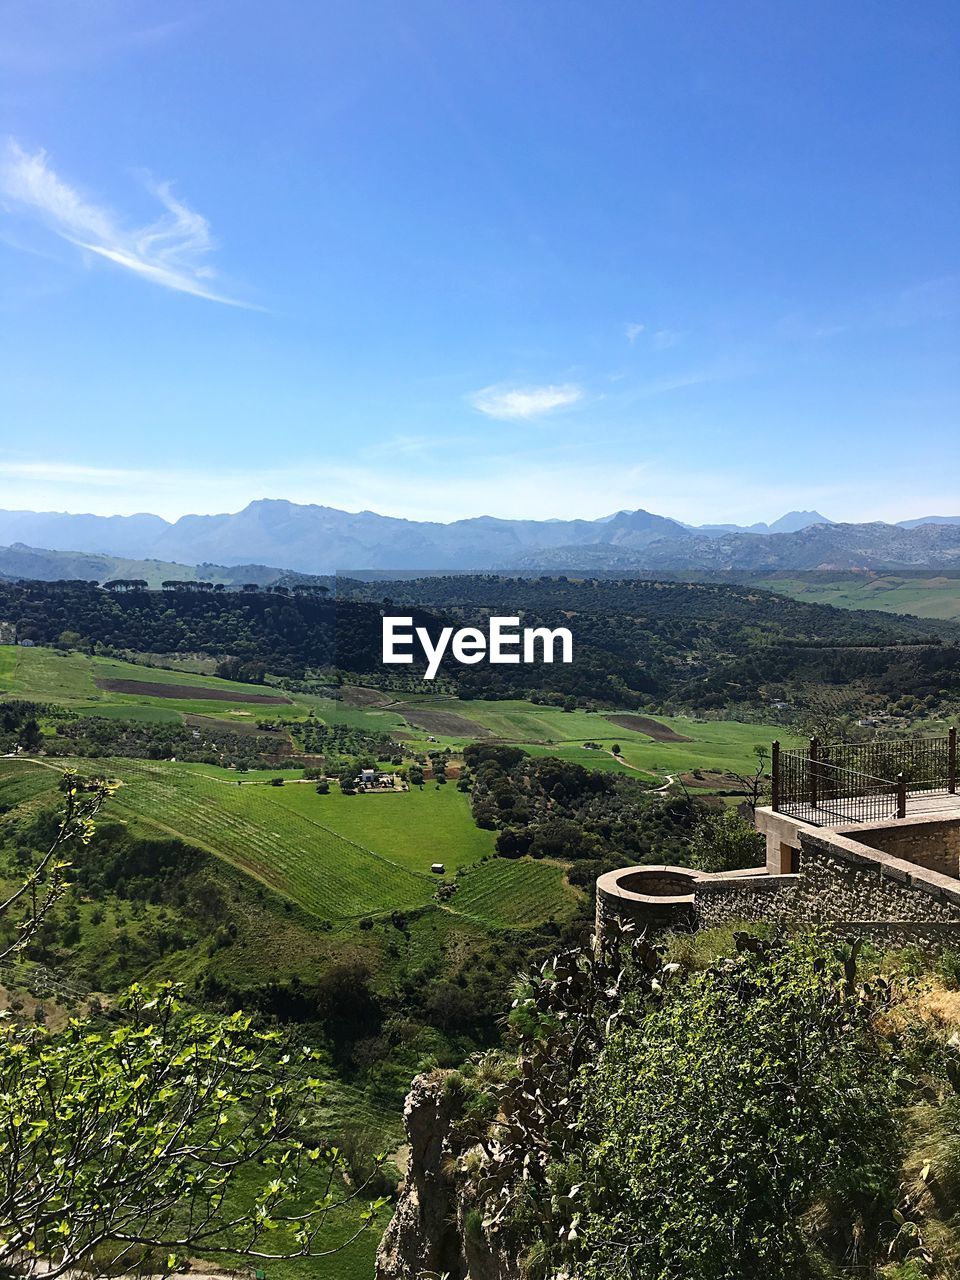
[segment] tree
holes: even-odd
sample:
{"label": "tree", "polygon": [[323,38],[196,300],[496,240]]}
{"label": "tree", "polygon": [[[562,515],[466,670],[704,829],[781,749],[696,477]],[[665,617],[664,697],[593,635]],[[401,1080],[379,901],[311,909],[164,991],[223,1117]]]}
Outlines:
{"label": "tree", "polygon": [[[168,984],[152,997],[135,985],[121,1001],[122,1023],[101,1029],[77,1019],[60,1035],[10,1022],[0,1028],[0,1165],[0,1268],[54,1280],[108,1254],[112,1270],[131,1270],[149,1250],[151,1273],[170,1274],[193,1252],[244,1254],[263,1259],[314,1255],[323,1251],[320,1235],[364,1190],[345,1185],[340,1153],[309,1142],[301,1126],[305,1106],[314,1104],[320,1083],[309,1074],[312,1051],[283,1051],[278,1031],[257,1031],[242,1012],[220,1021],[185,1013],[176,989]],[[252,1175],[257,1182],[253,1207],[241,1210],[232,1192]],[[365,1207],[349,1240],[355,1239],[374,1218],[381,1201]]]}
{"label": "tree", "polygon": [[[117,1274],[137,1268],[164,1276],[183,1267],[191,1253],[247,1255],[261,1259],[303,1257],[339,1251],[374,1221],[382,1200],[359,1206],[366,1187],[346,1184],[340,1152],[311,1141],[306,1116],[316,1103],[320,1082],[310,1074],[315,1052],[287,1046],[277,1030],[258,1030],[242,1011],[220,1020],[187,1011],[176,986],[165,983],[154,995],[136,985],[121,997],[109,1023],[91,1016],[72,1020],[64,1032],[51,1034],[39,1013],[34,1026],[7,1016],[0,1023],[0,1273],[54,1280],[92,1267]],[[69,772],[62,780],[63,812],[52,840],[20,887],[0,905],[0,926],[26,908],[0,955],[0,961],[30,941],[65,889],[69,848],[91,840],[96,813],[114,788],[102,779],[84,780]],[[349,1231],[336,1230],[337,1244],[323,1248],[323,1231],[351,1205]]]}
{"label": "tree", "polygon": [[27,752],[38,752],[43,744],[43,736],[36,718],[31,717],[24,722],[20,729],[18,737],[18,745],[21,750]]}
{"label": "tree", "polygon": [[25,948],[66,890],[70,849],[90,843],[94,828],[94,819],[115,786],[102,778],[84,779],[68,771],[59,783],[63,799],[63,812],[53,837],[45,852],[40,853],[23,881],[0,905],[0,962]]}
{"label": "tree", "polygon": [[890,1001],[883,979],[857,980],[857,948],[816,937],[766,943],[740,936],[740,955],[671,987],[665,1000],[631,1025],[615,1030],[584,1077],[580,1127],[585,1142],[574,1183],[591,1185],[589,1194],[573,1196],[582,1213],[560,1232],[580,1264],[573,1269],[585,1280],[626,1280],[633,1277],[682,1277],[686,1280],[792,1279],[807,1272],[806,1214],[816,1205],[841,1204],[853,1238],[869,1240],[891,1203],[899,1169],[896,1117],[900,1079],[879,1025]]}
{"label": "tree", "polygon": [[753,749],[754,756],[757,762],[753,773],[749,775],[732,774],[743,787],[746,794],[747,801],[752,815],[754,816],[763,798],[765,790],[765,780],[767,776],[767,765],[770,755],[769,749],[761,744],[756,744]]}
{"label": "tree", "polygon": [[725,809],[719,812],[709,814],[698,823],[691,838],[690,851],[692,864],[700,870],[712,873],[752,868],[763,865],[765,857],[765,838],[733,809]]}
{"label": "tree", "polygon": [[342,794],[355,794],[356,790],[356,780],[358,768],[357,764],[353,761],[345,761],[338,770],[337,777]]}

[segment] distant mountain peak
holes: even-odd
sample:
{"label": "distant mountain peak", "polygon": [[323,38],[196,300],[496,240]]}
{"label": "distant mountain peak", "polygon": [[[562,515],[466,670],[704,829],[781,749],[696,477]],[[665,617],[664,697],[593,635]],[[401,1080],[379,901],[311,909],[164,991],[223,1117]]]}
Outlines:
{"label": "distant mountain peak", "polygon": [[768,526],[768,533],[795,532],[808,526],[821,524],[829,525],[836,523],[816,511],[791,511]]}

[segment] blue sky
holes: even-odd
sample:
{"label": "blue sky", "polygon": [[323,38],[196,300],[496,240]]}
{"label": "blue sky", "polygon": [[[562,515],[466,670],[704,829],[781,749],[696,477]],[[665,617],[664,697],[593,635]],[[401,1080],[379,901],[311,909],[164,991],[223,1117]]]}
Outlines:
{"label": "blue sky", "polygon": [[110,513],[228,511],[265,496],[437,520],[477,514],[592,517],[638,505],[692,522],[769,519],[798,506],[853,520],[959,513],[960,303],[960,11],[952,0],[913,6],[859,2],[541,0],[261,1],[36,0],[4,5],[0,65],[0,506]]}

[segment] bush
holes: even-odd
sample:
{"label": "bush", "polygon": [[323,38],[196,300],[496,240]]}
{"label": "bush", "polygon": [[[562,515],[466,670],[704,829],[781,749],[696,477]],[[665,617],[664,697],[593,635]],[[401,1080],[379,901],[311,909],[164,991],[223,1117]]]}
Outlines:
{"label": "bush", "polygon": [[896,1116],[898,1074],[874,1025],[886,999],[884,983],[856,984],[854,956],[838,944],[805,938],[771,944],[751,940],[741,955],[673,986],[666,1000],[632,1026],[614,1032],[584,1078],[582,1181],[593,1187],[574,1245],[582,1280],[626,1280],[633,1277],[682,1277],[686,1280],[741,1280],[745,1277],[791,1280],[803,1273],[808,1251],[803,1215],[815,1205],[843,1204],[844,1217],[866,1239],[890,1203],[899,1165]]}
{"label": "bush", "polygon": [[692,865],[703,871],[713,873],[759,867],[765,863],[765,841],[762,835],[733,809],[725,809],[721,812],[708,814],[698,823],[691,838],[690,851]]}

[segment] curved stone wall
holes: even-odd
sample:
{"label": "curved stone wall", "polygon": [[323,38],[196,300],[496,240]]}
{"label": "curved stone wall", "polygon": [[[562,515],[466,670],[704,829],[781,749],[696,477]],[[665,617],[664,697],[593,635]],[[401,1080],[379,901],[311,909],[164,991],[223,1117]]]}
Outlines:
{"label": "curved stone wall", "polygon": [[658,866],[635,866],[607,873],[597,880],[597,933],[602,933],[604,927],[615,922],[621,924],[630,923],[639,928],[667,929],[690,928],[694,926],[694,888],[703,873],[687,868],[662,865]]}
{"label": "curved stone wall", "polygon": [[596,925],[599,936],[608,925],[630,923],[640,930],[689,929],[737,921],[780,918],[790,909],[799,876],[770,876],[764,867],[732,872],[710,873],[677,866],[659,865],[629,867],[605,874],[598,879]]}

